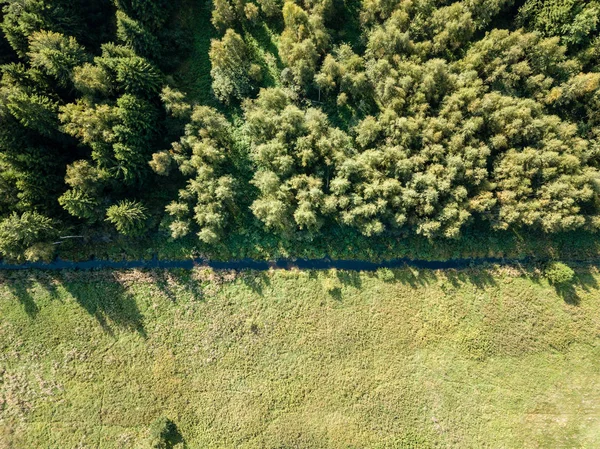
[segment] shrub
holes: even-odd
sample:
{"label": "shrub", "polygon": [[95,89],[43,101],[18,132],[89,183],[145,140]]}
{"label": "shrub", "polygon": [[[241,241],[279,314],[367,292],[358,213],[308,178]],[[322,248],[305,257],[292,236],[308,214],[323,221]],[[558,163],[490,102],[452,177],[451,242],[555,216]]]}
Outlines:
{"label": "shrub", "polygon": [[381,280],[385,282],[389,282],[394,280],[395,278],[394,272],[391,269],[387,268],[379,268],[376,272],[377,277]]}
{"label": "shrub", "polygon": [[570,267],[563,263],[559,262],[552,262],[546,267],[545,271],[545,275],[548,280],[551,284],[559,286],[561,285],[565,285],[572,282],[575,275],[574,271]]}
{"label": "shrub", "polygon": [[332,294],[340,290],[342,286],[340,281],[336,276],[334,272],[332,275],[327,277],[322,280],[322,284],[323,288],[327,293]]}

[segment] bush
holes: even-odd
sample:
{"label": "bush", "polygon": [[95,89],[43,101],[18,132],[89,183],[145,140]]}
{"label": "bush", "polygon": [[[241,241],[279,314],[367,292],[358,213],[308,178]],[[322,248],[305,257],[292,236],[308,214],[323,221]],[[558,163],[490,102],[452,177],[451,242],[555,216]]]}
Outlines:
{"label": "bush", "polygon": [[379,268],[376,272],[377,278],[385,282],[390,282],[394,280],[395,278],[394,272],[391,269],[387,268]]}
{"label": "bush", "polygon": [[552,262],[546,267],[545,271],[545,275],[548,280],[551,284],[559,286],[561,285],[565,285],[572,282],[575,275],[574,271],[570,267],[563,263],[559,262]]}
{"label": "bush", "polygon": [[337,272],[335,269],[330,271],[322,280],[322,286],[325,291],[330,294],[333,294],[340,291],[342,287],[341,282],[337,276]]}

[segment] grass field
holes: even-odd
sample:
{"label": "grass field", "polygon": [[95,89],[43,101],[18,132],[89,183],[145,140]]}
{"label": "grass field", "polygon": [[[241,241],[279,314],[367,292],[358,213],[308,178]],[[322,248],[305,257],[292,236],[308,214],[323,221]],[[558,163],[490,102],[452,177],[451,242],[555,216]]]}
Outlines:
{"label": "grass field", "polygon": [[600,276],[593,270],[578,271],[578,282],[571,291],[558,293],[534,272],[504,268],[456,272],[394,271],[395,279],[385,281],[375,273],[309,272],[229,273],[204,270],[184,271],[3,274],[0,280],[0,448],[148,448],[150,424],[159,417],[170,418],[177,426],[181,448],[600,448]]}

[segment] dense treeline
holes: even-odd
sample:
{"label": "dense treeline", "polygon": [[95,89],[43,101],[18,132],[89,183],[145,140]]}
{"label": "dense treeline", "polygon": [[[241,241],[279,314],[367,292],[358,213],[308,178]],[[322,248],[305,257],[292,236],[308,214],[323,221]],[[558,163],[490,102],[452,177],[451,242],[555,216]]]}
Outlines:
{"label": "dense treeline", "polygon": [[418,235],[430,239],[460,239],[469,228],[551,233],[576,230],[595,232],[600,228],[600,2],[593,0],[394,0],[333,1],[215,0],[212,7],[213,40],[202,56],[210,59],[213,102],[200,102],[188,95],[178,76],[189,62],[192,32],[180,11],[187,3],[164,0],[65,1],[3,0],[0,53],[0,254],[15,259],[47,258],[69,233],[107,241],[118,234],[133,238],[159,232],[176,239],[192,235],[205,251],[221,246],[232,235],[245,236],[247,245],[258,245],[256,238],[309,242],[335,228],[353,230],[365,237]]}

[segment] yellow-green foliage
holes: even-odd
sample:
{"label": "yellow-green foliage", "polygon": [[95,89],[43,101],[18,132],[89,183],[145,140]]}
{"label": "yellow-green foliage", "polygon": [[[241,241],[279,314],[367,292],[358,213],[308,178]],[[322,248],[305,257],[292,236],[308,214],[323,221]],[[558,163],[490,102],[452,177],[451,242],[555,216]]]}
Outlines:
{"label": "yellow-green foliage", "polygon": [[205,448],[590,448],[600,447],[600,373],[599,274],[580,271],[569,302],[542,277],[509,269],[448,272],[393,270],[394,278],[376,273],[275,271],[271,273],[192,271],[62,273],[58,275],[35,273],[4,274],[0,281],[0,447],[21,448],[150,448],[157,436],[176,447]]}
{"label": "yellow-green foliage", "polygon": [[567,265],[563,263],[559,262],[553,262],[547,266],[545,270],[545,275],[549,282],[555,285],[565,285],[571,283],[575,275],[574,271]]}

